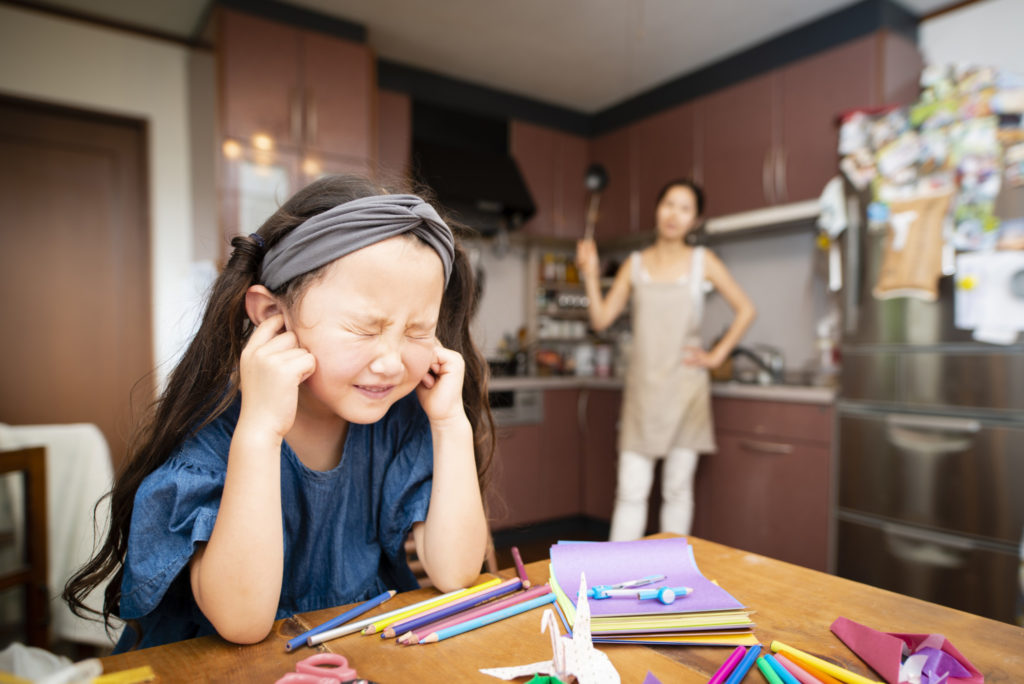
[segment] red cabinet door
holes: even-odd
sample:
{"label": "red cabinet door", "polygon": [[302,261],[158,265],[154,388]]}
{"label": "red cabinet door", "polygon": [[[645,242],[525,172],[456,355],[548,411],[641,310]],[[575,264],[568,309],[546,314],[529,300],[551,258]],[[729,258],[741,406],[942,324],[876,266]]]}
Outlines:
{"label": "red cabinet door", "polygon": [[693,178],[695,171],[695,137],[693,105],[683,104],[644,119],[635,125],[636,183],[638,226],[641,231],[653,230],[655,225],[655,205],[658,192],[670,181],[682,178]]}
{"label": "red cabinet door", "polygon": [[304,144],[306,148],[330,155],[361,160],[365,163],[373,158],[375,143],[373,136],[373,101],[375,89],[373,57],[367,46],[314,32],[304,32],[302,36],[303,106]]}
{"label": "red cabinet door", "polygon": [[774,72],[717,91],[697,101],[700,110],[702,150],[701,162],[708,216],[717,216],[761,208],[775,202],[773,183],[773,150],[775,118]]}
{"label": "red cabinet door", "polygon": [[510,153],[516,162],[523,176],[535,206],[535,213],[521,228],[527,235],[554,235],[555,210],[556,204],[555,197],[558,174],[557,164],[558,152],[558,142],[555,130],[544,127],[512,119],[510,123]]}
{"label": "red cabinet door", "polygon": [[616,484],[618,428],[622,394],[620,390],[585,390],[585,422],[581,427],[582,459],[581,463],[583,490],[583,510],[585,515],[601,520],[610,521],[613,508]]}
{"label": "red cabinet door", "polygon": [[391,178],[402,178],[408,173],[411,157],[412,124],[411,119],[411,97],[407,94],[393,91],[381,90],[378,94],[377,119],[377,177],[386,181]]}
{"label": "red cabinet door", "polygon": [[775,161],[774,176],[777,197],[780,203],[816,199],[829,179],[838,173],[838,116],[848,109],[875,105],[878,38],[873,35],[848,42],[840,46],[794,63],[780,70],[779,78],[781,113],[781,128],[780,155]]}
{"label": "red cabinet door", "polygon": [[584,182],[588,161],[589,144],[586,138],[566,133],[559,133],[559,158],[555,224],[555,237],[571,239],[579,239],[584,235],[586,206],[589,196]]}
{"label": "red cabinet door", "polygon": [[301,144],[302,131],[301,42],[300,30],[247,14],[221,9],[219,42],[221,97],[220,103],[225,135],[249,143],[254,135],[269,135],[277,145],[296,147]]}
{"label": "red cabinet door", "polygon": [[637,231],[637,223],[634,219],[635,212],[634,205],[633,152],[632,146],[633,126],[626,126],[598,137],[591,142],[591,161],[603,165],[608,175],[608,183],[602,193],[599,208],[599,215],[595,229],[595,238],[605,239],[628,234]]}

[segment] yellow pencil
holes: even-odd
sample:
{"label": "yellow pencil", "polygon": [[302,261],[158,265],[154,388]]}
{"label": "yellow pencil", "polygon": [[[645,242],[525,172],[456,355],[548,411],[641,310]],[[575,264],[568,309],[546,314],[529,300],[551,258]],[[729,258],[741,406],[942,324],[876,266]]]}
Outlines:
{"label": "yellow pencil", "polygon": [[371,635],[379,632],[391,624],[421,613],[465,596],[491,587],[501,582],[501,578],[495,578],[469,588],[447,593],[428,603],[422,603],[405,611],[391,615],[387,618],[371,624],[361,631],[363,635]]}
{"label": "yellow pencil", "polygon": [[772,641],[770,647],[772,651],[783,653],[807,662],[829,675],[848,684],[885,684],[876,680],[873,680],[840,667],[832,663],[777,641]]}

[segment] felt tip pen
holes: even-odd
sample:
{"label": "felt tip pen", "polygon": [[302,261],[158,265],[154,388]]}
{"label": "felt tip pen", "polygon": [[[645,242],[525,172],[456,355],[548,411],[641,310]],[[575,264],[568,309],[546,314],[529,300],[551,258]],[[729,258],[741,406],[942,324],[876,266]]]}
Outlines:
{"label": "felt tip pen", "polygon": [[761,652],[762,648],[760,644],[750,646],[744,656],[726,680],[724,684],[739,684],[754,664]]}
{"label": "felt tip pen", "polygon": [[721,684],[732,671],[745,654],[746,650],[743,646],[737,646],[733,652],[728,657],[708,681],[708,684]]}

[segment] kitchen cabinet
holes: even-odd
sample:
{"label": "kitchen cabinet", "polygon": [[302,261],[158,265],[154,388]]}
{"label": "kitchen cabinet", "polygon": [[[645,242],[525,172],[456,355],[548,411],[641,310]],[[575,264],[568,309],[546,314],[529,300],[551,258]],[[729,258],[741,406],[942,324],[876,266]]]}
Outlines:
{"label": "kitchen cabinet", "polygon": [[513,119],[509,126],[511,156],[515,159],[525,180],[536,207],[536,214],[521,227],[523,232],[530,235],[574,239],[583,236],[586,195],[584,177],[588,160],[588,142],[586,138]]}
{"label": "kitchen cabinet", "polygon": [[716,425],[717,453],[702,456],[696,476],[694,532],[696,536],[827,572],[830,516],[830,469],[833,427],[833,409],[831,405],[717,397],[713,401],[713,414]]}
{"label": "kitchen cabinet", "polygon": [[574,389],[545,390],[543,420],[539,424],[497,428],[498,440],[492,474],[487,493],[491,530],[496,530],[578,515],[581,508],[579,436],[576,427],[579,390]]}
{"label": "kitchen cabinet", "polygon": [[912,43],[903,37],[885,30],[851,41],[716,92],[698,100],[701,143],[700,168],[708,198],[708,215],[719,216],[780,204],[816,199],[837,168],[838,116],[851,109],[910,102],[916,95],[916,81],[923,62]]}
{"label": "kitchen cabinet", "polygon": [[410,170],[412,137],[412,113],[411,98],[408,94],[381,89],[378,94],[377,119],[377,177],[386,183],[390,178],[404,178]]}
{"label": "kitchen cabinet", "polygon": [[610,521],[613,508],[616,483],[618,430],[622,391],[589,389],[582,392],[581,414],[584,420],[580,426],[581,434],[582,501],[584,516],[603,521]]}
{"label": "kitchen cabinet", "polygon": [[633,167],[635,156],[633,137],[634,126],[630,125],[599,136],[591,141],[590,153],[592,162],[602,164],[608,175],[608,183],[601,195],[598,218],[595,227],[594,235],[597,240],[606,239],[637,232],[638,228],[636,217],[636,181]]}
{"label": "kitchen cabinet", "polygon": [[224,8],[217,11],[214,31],[218,69],[222,151],[220,167],[220,210],[222,230],[227,240],[237,234],[253,232],[280,203],[305,184],[327,173],[368,173],[374,170],[376,153],[375,76],[373,56],[367,46]]}
{"label": "kitchen cabinet", "polygon": [[305,30],[224,8],[220,14],[217,48],[220,65],[223,135],[245,141],[262,134],[271,137],[276,145],[365,161],[372,159],[373,104],[375,75],[372,53],[367,46],[313,31]]}

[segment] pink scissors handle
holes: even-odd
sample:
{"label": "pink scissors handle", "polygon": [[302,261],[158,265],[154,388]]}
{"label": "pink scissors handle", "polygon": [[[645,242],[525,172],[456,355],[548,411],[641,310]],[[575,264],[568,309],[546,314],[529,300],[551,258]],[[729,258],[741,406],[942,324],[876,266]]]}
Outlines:
{"label": "pink scissors handle", "polygon": [[289,672],[284,675],[275,682],[275,684],[337,684],[338,680],[332,677],[322,676],[293,672]]}
{"label": "pink scissors handle", "polygon": [[343,655],[332,653],[317,653],[296,663],[296,673],[313,675],[338,682],[352,680],[357,678],[357,673],[353,668],[349,667],[347,659]]}

